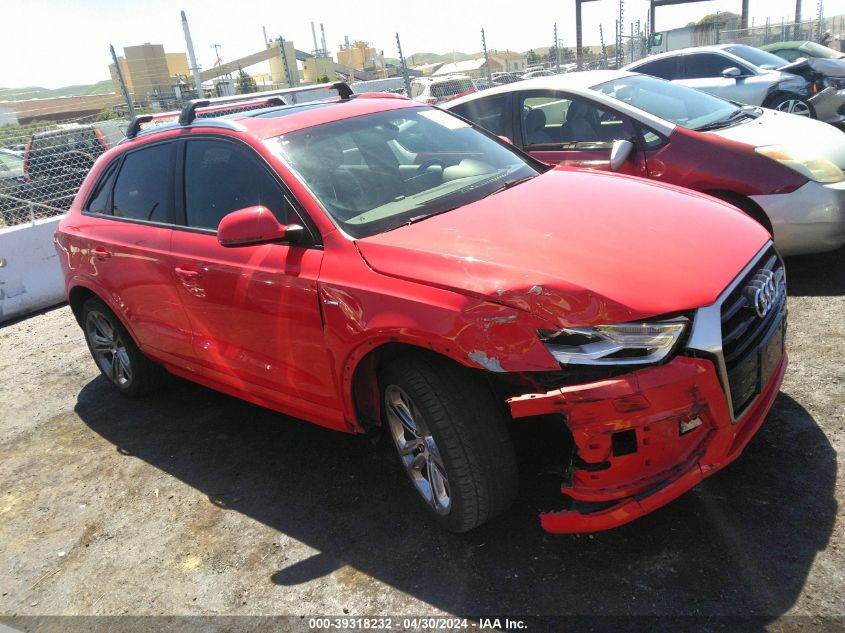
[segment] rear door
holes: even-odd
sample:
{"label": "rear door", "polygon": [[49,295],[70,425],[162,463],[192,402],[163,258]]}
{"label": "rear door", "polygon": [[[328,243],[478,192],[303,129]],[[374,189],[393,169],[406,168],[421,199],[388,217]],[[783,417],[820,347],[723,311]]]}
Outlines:
{"label": "rear door", "polygon": [[301,244],[271,244],[226,248],[217,243],[216,230],[221,219],[232,211],[260,204],[269,208],[281,223],[308,226],[292,199],[268,165],[252,148],[238,141],[220,137],[194,135],[184,143],[182,190],[184,229],[173,232],[172,251],[175,261],[171,272],[194,332],[194,350],[207,377],[304,415],[329,416],[336,410],[335,386],[325,345],[316,282],[324,253],[315,235]]}
{"label": "rear door", "polygon": [[176,217],[174,200],[175,144],[171,141],[144,146],[126,153],[111,163],[102,174],[83,209],[84,221],[79,224],[74,246],[86,255],[88,276],[102,288],[107,298],[126,320],[142,348],[155,351],[158,357],[181,366],[193,360],[192,333],[172,278],[172,262],[170,258],[170,242]]}
{"label": "rear door", "polygon": [[[517,93],[514,120],[515,143],[536,158],[546,163],[572,167],[609,170],[611,149],[615,140],[630,140],[636,144],[637,132],[632,119],[592,100],[552,90],[531,90]],[[640,152],[635,152],[619,171],[626,174],[641,176],[647,176],[645,161]]]}

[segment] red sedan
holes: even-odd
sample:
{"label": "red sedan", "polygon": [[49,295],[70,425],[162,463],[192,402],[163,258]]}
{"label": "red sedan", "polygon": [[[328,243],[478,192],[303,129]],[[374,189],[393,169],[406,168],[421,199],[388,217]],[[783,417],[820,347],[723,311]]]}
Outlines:
{"label": "red sedan", "polygon": [[[391,439],[414,492],[440,524],[453,531],[467,531],[506,510],[516,495],[519,469],[508,428],[550,415],[569,439],[560,444],[562,508],[541,516],[544,528],[556,532],[591,531],[620,525],[673,499],[738,456],[770,409],[784,374],[785,286],[783,266],[765,230],[728,205],[668,186],[593,172],[554,171],[447,112],[390,95],[351,95],[345,84],[333,84],[339,99],[297,105],[280,103],[280,93],[195,102],[174,115],[145,116],[131,125],[128,139],[99,158],[55,234],[70,302],[101,372],[125,396],[140,396],[158,385],[163,371],[348,434],[383,430]],[[214,118],[207,115],[243,107],[251,108]]]}

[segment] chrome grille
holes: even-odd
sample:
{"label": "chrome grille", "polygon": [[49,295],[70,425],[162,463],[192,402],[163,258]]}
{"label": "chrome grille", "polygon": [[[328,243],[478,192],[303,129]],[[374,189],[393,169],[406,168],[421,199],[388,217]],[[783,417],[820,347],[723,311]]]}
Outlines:
{"label": "chrome grille", "polygon": [[785,273],[783,264],[774,249],[770,248],[725,298],[721,305],[722,351],[734,415],[737,419],[765,385],[780,358],[780,352],[783,348],[782,342],[786,299]]}

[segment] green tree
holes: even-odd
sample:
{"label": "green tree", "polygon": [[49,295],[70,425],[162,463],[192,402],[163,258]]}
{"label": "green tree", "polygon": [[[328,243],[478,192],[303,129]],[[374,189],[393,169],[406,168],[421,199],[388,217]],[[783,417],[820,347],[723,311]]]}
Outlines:
{"label": "green tree", "polygon": [[236,82],[236,92],[239,94],[245,94],[257,92],[257,85],[254,79],[242,69],[240,68]]}
{"label": "green tree", "polygon": [[104,121],[114,119],[118,116],[109,108],[103,108],[100,112],[94,115],[94,121]]}
{"label": "green tree", "polygon": [[538,64],[540,61],[540,59],[536,52],[532,49],[533,50],[529,50],[526,56],[527,58],[527,65],[532,66]]}
{"label": "green tree", "polygon": [[324,74],[324,75],[317,77],[316,82],[319,83],[329,83],[330,81],[329,76]]}

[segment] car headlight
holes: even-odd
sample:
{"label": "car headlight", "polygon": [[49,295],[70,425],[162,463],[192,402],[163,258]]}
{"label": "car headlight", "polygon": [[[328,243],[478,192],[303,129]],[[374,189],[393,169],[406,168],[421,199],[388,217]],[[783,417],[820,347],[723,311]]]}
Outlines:
{"label": "car headlight", "polygon": [[834,183],[845,180],[845,174],[837,165],[826,159],[809,156],[799,150],[793,149],[778,145],[757,147],[755,151],[759,154],[767,157],[802,174],[810,180],[821,183]]}
{"label": "car headlight", "polygon": [[656,363],[667,357],[675,347],[690,322],[682,317],[665,321],[637,322],[580,328],[565,328],[559,331],[538,330],[538,334],[548,350],[560,364],[586,365],[634,365]]}

